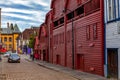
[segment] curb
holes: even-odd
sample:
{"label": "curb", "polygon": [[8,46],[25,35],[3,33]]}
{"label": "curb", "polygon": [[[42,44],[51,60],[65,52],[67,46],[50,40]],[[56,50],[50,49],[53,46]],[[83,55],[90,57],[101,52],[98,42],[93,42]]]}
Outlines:
{"label": "curb", "polygon": [[41,64],[35,61],[32,61],[28,59],[24,59],[30,62],[33,62],[42,67],[52,70],[55,70],[53,71],[64,73],[72,77],[77,79],[78,80],[82,80],[80,78],[76,77],[73,75],[67,72],[65,72],[51,68]]}

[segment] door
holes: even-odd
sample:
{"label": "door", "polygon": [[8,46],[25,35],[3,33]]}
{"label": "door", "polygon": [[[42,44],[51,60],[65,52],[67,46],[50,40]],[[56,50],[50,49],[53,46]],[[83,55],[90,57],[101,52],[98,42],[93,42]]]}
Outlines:
{"label": "door", "polygon": [[108,74],[109,76],[117,78],[118,76],[118,49],[108,49]]}
{"label": "door", "polygon": [[43,61],[46,61],[46,50],[43,50]]}
{"label": "door", "polygon": [[60,55],[56,55],[56,64],[60,64]]}
{"label": "door", "polygon": [[84,68],[84,55],[82,54],[77,54],[77,68],[78,70],[82,70],[83,72]]}

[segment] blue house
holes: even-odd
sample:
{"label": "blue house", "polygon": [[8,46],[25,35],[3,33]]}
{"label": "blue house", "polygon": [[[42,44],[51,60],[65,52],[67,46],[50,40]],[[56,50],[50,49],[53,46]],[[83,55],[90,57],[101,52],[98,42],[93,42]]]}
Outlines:
{"label": "blue house", "polygon": [[105,19],[105,39],[106,37],[105,42],[105,75],[108,76],[118,78],[120,79],[120,0],[104,0],[104,11],[105,15],[104,13]]}

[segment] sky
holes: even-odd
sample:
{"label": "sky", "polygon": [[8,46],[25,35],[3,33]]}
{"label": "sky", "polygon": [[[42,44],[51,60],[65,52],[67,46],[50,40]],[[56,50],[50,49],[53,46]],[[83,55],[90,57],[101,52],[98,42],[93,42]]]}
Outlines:
{"label": "sky", "polygon": [[15,24],[17,24],[21,31],[25,30],[26,28],[30,28],[31,26],[35,26],[39,27],[41,23],[42,24],[44,22],[46,13],[50,10],[50,4],[51,0],[0,0],[1,15],[2,19],[1,17],[1,24],[2,22],[1,27],[3,28],[7,27],[7,22]]}

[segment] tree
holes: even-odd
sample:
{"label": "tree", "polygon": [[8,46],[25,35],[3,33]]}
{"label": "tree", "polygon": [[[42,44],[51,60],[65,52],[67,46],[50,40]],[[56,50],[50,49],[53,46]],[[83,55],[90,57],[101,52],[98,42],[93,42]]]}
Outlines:
{"label": "tree", "polygon": [[28,48],[34,48],[34,41],[35,35],[33,33],[30,37],[28,46],[30,47]]}

